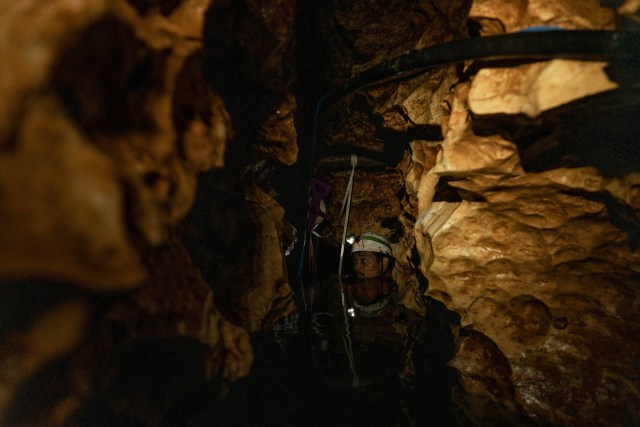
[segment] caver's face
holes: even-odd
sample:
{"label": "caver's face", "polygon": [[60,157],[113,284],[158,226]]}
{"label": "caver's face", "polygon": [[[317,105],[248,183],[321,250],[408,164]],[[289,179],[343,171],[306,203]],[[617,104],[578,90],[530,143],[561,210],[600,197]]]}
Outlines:
{"label": "caver's face", "polygon": [[353,254],[353,266],[355,274],[359,278],[370,278],[379,277],[382,275],[386,265],[385,261],[388,262],[385,258],[381,259],[377,259],[375,252],[357,252]]}

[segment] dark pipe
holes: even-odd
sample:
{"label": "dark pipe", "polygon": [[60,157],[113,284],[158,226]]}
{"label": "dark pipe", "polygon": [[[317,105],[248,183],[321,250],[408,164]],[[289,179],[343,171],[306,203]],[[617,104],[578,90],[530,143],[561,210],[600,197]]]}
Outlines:
{"label": "dark pipe", "polygon": [[349,94],[400,74],[420,71],[435,67],[463,62],[469,60],[546,60],[555,58],[614,61],[629,63],[640,60],[640,31],[627,31],[623,32],[583,30],[572,31],[562,30],[526,32],[458,40],[411,52],[377,65],[357,75],[345,83],[326,94],[318,103],[317,113],[321,112],[328,106]]}

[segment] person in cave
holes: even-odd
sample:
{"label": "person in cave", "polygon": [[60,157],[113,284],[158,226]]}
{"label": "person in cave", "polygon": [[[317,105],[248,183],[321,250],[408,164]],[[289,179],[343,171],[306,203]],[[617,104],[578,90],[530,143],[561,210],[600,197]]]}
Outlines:
{"label": "person in cave", "polygon": [[361,396],[368,403],[361,409],[369,416],[381,411],[391,412],[397,415],[401,413],[401,407],[389,408],[389,395],[403,391],[414,373],[412,355],[422,328],[422,318],[397,302],[397,287],[391,277],[394,262],[390,242],[379,234],[368,232],[361,235],[352,246],[353,274],[344,278],[334,276],[315,290],[312,327],[315,364],[326,387],[350,390],[356,401],[351,403],[357,405],[357,397]]}

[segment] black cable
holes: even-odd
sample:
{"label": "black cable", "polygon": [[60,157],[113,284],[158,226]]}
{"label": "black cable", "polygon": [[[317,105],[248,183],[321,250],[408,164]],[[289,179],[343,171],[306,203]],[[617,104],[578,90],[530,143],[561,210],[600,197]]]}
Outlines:
{"label": "black cable", "polygon": [[377,65],[355,76],[340,86],[327,93],[318,103],[315,117],[328,106],[356,91],[402,74],[423,71],[431,68],[474,60],[546,60],[555,58],[612,61],[636,65],[640,59],[640,31],[632,31],[556,30],[525,32],[457,40],[408,53]]}

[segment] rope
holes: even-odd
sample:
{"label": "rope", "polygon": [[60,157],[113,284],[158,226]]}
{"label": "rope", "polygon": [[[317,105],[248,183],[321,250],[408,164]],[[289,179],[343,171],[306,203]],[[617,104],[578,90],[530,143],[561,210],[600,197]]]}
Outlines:
{"label": "rope", "polygon": [[299,266],[298,272],[296,277],[298,282],[299,282],[302,295],[302,299],[304,304],[304,314],[305,320],[308,314],[307,298],[305,294],[304,285],[302,278],[305,250],[306,250],[308,234],[306,227],[305,226],[305,231],[304,235],[303,244],[301,251]]}
{"label": "rope", "polygon": [[340,278],[341,278],[342,268],[344,253],[345,244],[349,218],[354,175],[355,173],[355,168],[357,164],[357,156],[353,154],[351,156],[351,163],[352,167],[350,176],[348,184],[345,192],[345,196],[343,200],[343,203],[339,217],[342,215],[342,210],[346,207],[342,240],[340,255],[340,262],[338,272]]}
{"label": "rope", "polygon": [[340,261],[338,271],[338,277],[341,295],[345,332],[343,339],[346,353],[348,357],[350,369],[352,373],[352,384],[353,388],[359,388],[359,379],[355,367],[355,361],[353,353],[353,349],[349,324],[349,320],[346,307],[346,301],[343,283],[342,282],[342,269],[346,236],[348,225],[350,210],[351,199],[355,169],[357,162],[357,155],[351,154],[351,162],[352,168],[343,203],[343,208],[346,206],[340,256]]}

